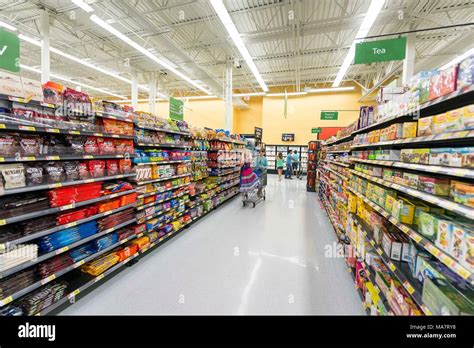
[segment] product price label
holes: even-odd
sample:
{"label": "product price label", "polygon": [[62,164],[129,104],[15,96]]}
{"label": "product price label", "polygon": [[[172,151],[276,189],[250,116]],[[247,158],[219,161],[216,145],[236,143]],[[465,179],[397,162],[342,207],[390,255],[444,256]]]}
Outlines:
{"label": "product price label", "polygon": [[406,288],[410,295],[414,293],[415,290],[414,289],[410,283],[406,281],[403,284],[405,288]]}
{"label": "product price label", "polygon": [[411,233],[410,236],[416,243],[420,243],[422,240],[424,238],[419,235],[415,233]]}
{"label": "product price label", "polygon": [[71,204],[59,207],[60,212],[61,211],[65,210],[72,209],[76,206],[75,205],[74,203]]}
{"label": "product price label", "polygon": [[104,278],[104,274],[101,274],[95,278],[95,282],[97,282]]}
{"label": "product price label", "polygon": [[60,130],[56,128],[46,128],[46,132],[51,133],[60,133]]}
{"label": "product price label", "polygon": [[0,129],[5,129],[6,127],[6,125],[4,124],[0,124]]}
{"label": "product price label", "polygon": [[60,156],[46,156],[46,159],[49,160],[60,160]]}
{"label": "product price label", "polygon": [[0,222],[0,226],[6,225],[6,220],[5,219],[1,219]]}
{"label": "product price label", "polygon": [[28,156],[26,157],[22,158],[24,159],[19,159],[19,161],[25,160],[26,161],[35,161],[36,159],[36,157],[34,156]]}
{"label": "product price label", "polygon": [[56,251],[56,255],[60,254],[69,250],[69,248],[70,247],[66,246],[62,248],[61,248]]}
{"label": "product price label", "polygon": [[36,131],[36,128],[31,126],[21,126],[21,124],[18,128],[21,130],[28,131]]}
{"label": "product price label", "polygon": [[377,251],[378,254],[380,255],[384,254],[383,253],[382,249],[378,248]]}
{"label": "product price label", "polygon": [[81,134],[80,131],[71,130],[67,132],[70,134],[73,135],[80,135]]}
{"label": "product price label", "polygon": [[70,299],[76,296],[80,293],[80,289],[78,289],[74,290],[71,294],[68,295],[68,299]]}
{"label": "product price label", "polygon": [[423,304],[422,306],[421,304],[421,308],[426,315],[432,315],[432,312],[426,307],[427,306]]}
{"label": "product price label", "polygon": [[395,265],[391,262],[390,261],[389,266],[390,269],[393,273],[396,269]]}
{"label": "product price label", "polygon": [[466,269],[463,267],[459,267],[456,271],[459,275],[465,279],[467,279],[471,276],[471,272]]}
{"label": "product price label", "polygon": [[54,183],[56,184],[51,184],[47,187],[51,188],[55,188],[62,187],[62,183]]}
{"label": "product price label", "polygon": [[10,296],[6,298],[2,301],[0,301],[1,304],[4,305],[5,305],[13,301],[13,297],[11,296]]}
{"label": "product price label", "polygon": [[82,260],[78,262],[74,265],[74,268],[77,268],[84,264],[85,262],[86,261]]}
{"label": "product price label", "polygon": [[94,133],[94,136],[101,137],[103,137],[103,134],[101,133]]}
{"label": "product price label", "polygon": [[56,275],[54,274],[42,280],[41,283],[43,285],[55,279],[56,277]]}

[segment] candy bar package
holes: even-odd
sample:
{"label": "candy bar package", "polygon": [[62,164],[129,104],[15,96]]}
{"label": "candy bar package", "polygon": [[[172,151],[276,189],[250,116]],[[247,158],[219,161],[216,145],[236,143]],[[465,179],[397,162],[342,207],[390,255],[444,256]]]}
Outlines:
{"label": "candy bar package", "polygon": [[91,178],[96,178],[105,176],[105,161],[103,160],[91,160],[89,161],[88,162],[88,168],[89,174]]}
{"label": "candy bar package", "polygon": [[26,165],[25,169],[26,173],[26,180],[27,186],[32,186],[39,185],[43,184],[45,176],[44,173],[44,168],[40,165],[32,164],[34,165]]}
{"label": "candy bar package", "polygon": [[474,55],[471,55],[471,56],[463,60],[459,65],[458,69],[457,84],[457,88],[459,89],[470,86],[474,84]]}
{"label": "candy bar package", "polygon": [[117,160],[107,160],[106,163],[107,170],[107,174],[108,176],[112,176],[120,174],[119,165],[119,161]]}
{"label": "candy bar package", "polygon": [[45,84],[43,84],[43,88],[44,102],[46,103],[60,105],[58,104],[62,104],[63,96],[62,98],[64,87],[61,85],[50,81]]}
{"label": "candy bar package", "polygon": [[99,154],[98,138],[94,137],[87,137],[87,139],[84,144],[83,146],[84,150],[84,153],[87,154],[95,155]]}
{"label": "candy bar package", "polygon": [[0,133],[0,155],[5,156],[11,157],[15,155],[18,151],[19,150],[18,137],[12,134],[4,133]]}
{"label": "candy bar package", "polygon": [[67,161],[69,162],[64,162],[64,169],[66,176],[66,180],[69,181],[79,180],[80,178],[80,173],[79,162],[77,161]]}
{"label": "candy bar package", "polygon": [[111,155],[115,154],[115,150],[114,139],[110,138],[97,138],[97,141],[99,149],[99,154],[102,155]]}
{"label": "candy bar package", "polygon": [[4,189],[14,189],[24,187],[26,186],[25,177],[25,169],[23,164],[7,164],[5,165],[0,165],[0,171],[2,175],[4,183]]}
{"label": "candy bar package", "polygon": [[64,168],[62,163],[56,162],[48,162],[45,167],[48,177],[48,182],[51,183],[58,183],[66,180],[66,176]]}
{"label": "candy bar package", "polygon": [[87,142],[87,138],[83,137],[68,136],[67,139],[71,147],[72,151],[72,153],[77,154],[81,154],[85,153],[85,149],[84,147],[86,143],[89,145],[88,146],[88,150],[95,154],[98,150],[96,146],[94,149],[94,143],[92,139],[90,143],[87,143]]}
{"label": "candy bar package", "polygon": [[20,300],[19,305],[23,310],[25,315],[31,316],[37,314],[37,313],[55,303],[64,297],[67,284],[65,281],[60,281],[60,282],[48,284],[34,292],[27,295]]}

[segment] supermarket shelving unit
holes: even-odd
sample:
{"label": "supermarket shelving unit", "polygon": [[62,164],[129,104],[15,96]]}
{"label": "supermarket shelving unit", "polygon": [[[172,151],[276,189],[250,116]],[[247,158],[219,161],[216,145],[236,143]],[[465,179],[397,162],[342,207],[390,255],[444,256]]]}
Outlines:
{"label": "supermarket shelving unit", "polygon": [[[474,208],[455,202],[451,198],[435,196],[400,183],[396,183],[355,170],[354,166],[359,163],[382,168],[391,168],[403,171],[432,177],[447,178],[473,183],[474,179],[474,170],[470,168],[461,168],[433,165],[360,158],[353,156],[356,151],[383,149],[423,148],[472,146],[474,130],[465,130],[398,140],[363,144],[353,143],[350,149],[341,150],[338,145],[353,140],[356,135],[383,128],[395,123],[413,120],[413,112],[385,119],[362,129],[356,130],[351,134],[327,144],[326,153],[335,157],[321,161],[319,190],[320,200],[339,239],[354,249],[358,260],[364,267],[366,287],[369,296],[360,297],[368,313],[384,315],[394,312],[382,289],[377,285],[374,268],[368,265],[364,257],[358,250],[358,242],[351,239],[346,230],[347,223],[339,220],[346,215],[356,226],[360,226],[367,245],[370,245],[379,256],[392,278],[398,281],[412,300],[424,315],[432,315],[432,311],[424,301],[422,285],[414,277],[406,262],[393,261],[373,236],[372,227],[354,213],[349,212],[342,193],[346,192],[357,197],[406,236],[419,248],[444,265],[470,285],[474,285],[474,273],[459,260],[436,245],[434,241],[422,235],[415,226],[403,223],[384,208],[369,199],[365,194],[351,185],[351,177],[358,177],[381,186],[393,189],[403,196],[412,197],[424,202],[429,206],[439,207],[472,221],[474,220]],[[428,117],[472,104],[474,99],[474,86],[469,86],[442,97],[421,105],[416,117]],[[354,278],[354,269],[349,267]],[[356,285],[359,294],[361,289]],[[347,155],[351,155],[348,162]]]}

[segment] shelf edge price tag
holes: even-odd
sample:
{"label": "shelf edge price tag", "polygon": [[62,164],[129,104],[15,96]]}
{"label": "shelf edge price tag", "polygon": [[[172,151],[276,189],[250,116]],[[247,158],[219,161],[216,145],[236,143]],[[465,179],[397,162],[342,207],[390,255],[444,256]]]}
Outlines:
{"label": "shelf edge price tag", "polygon": [[407,281],[406,280],[403,284],[405,288],[406,288],[410,295],[414,293],[415,291],[411,284]]}

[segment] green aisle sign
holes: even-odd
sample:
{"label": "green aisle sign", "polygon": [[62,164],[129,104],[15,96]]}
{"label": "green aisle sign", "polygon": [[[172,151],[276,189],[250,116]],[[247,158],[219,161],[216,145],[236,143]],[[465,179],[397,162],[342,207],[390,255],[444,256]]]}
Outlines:
{"label": "green aisle sign", "polygon": [[183,101],[170,97],[169,104],[169,114],[171,119],[178,120],[182,121],[184,118],[184,112]]}
{"label": "green aisle sign", "polygon": [[355,57],[354,64],[369,64],[375,62],[391,61],[396,60],[401,60],[405,59],[406,53],[406,37],[400,37],[402,38],[383,40],[358,43],[356,45]]}
{"label": "green aisle sign", "polygon": [[337,120],[338,118],[338,111],[321,111],[321,120]]}
{"label": "green aisle sign", "polygon": [[312,128],[311,131],[312,134],[318,134],[322,132],[322,128],[320,127],[316,127],[318,128]]}
{"label": "green aisle sign", "polygon": [[20,72],[20,45],[18,36],[7,31],[0,29],[0,69],[3,69],[14,72]]}

